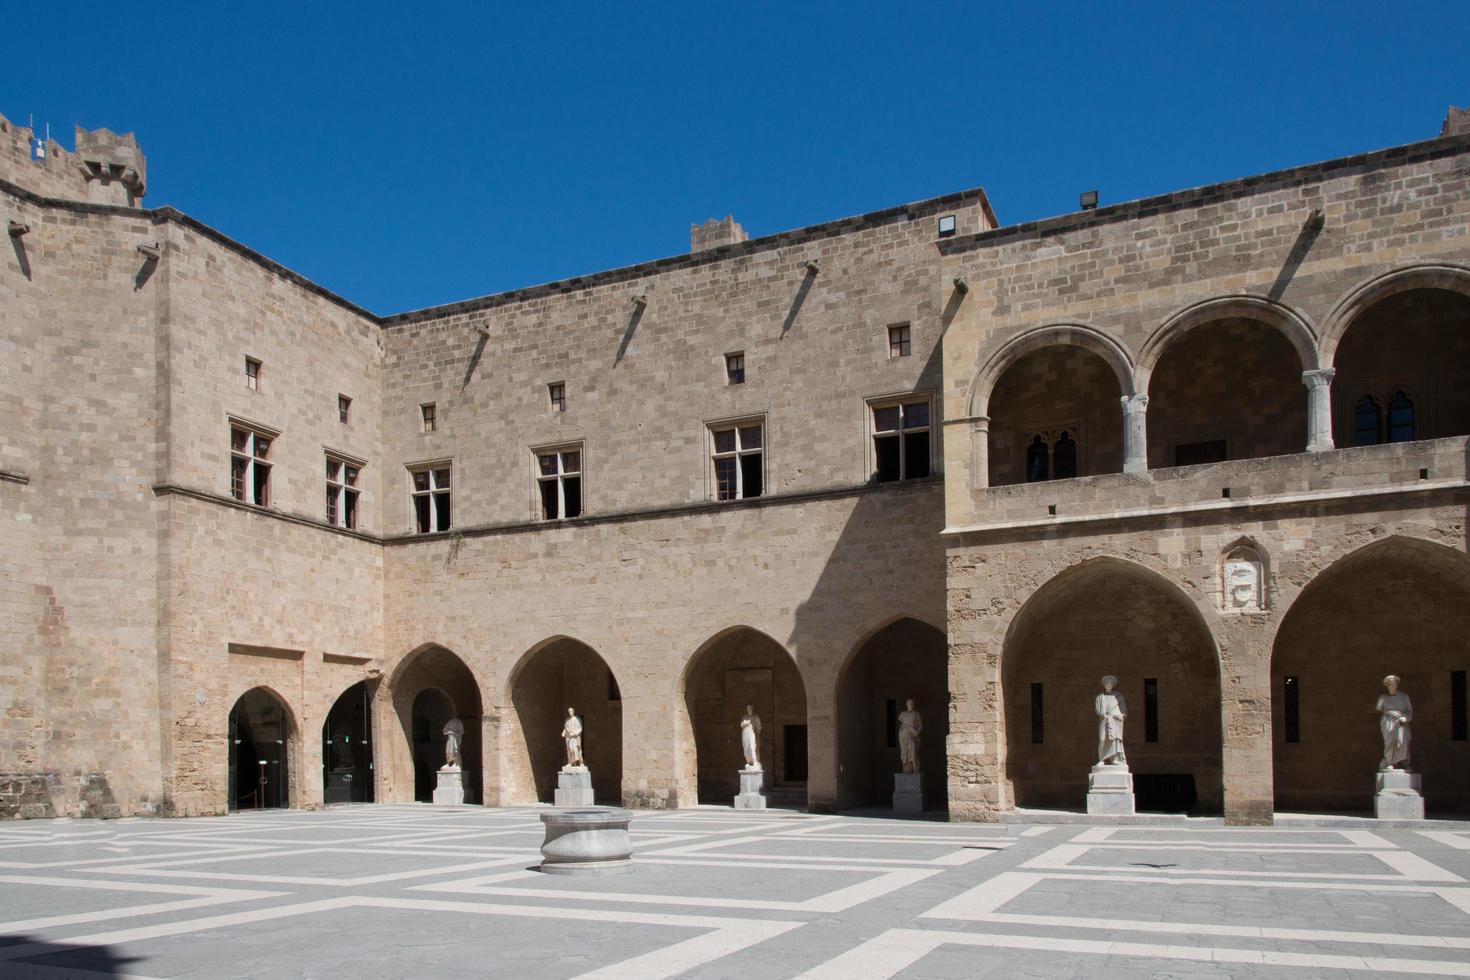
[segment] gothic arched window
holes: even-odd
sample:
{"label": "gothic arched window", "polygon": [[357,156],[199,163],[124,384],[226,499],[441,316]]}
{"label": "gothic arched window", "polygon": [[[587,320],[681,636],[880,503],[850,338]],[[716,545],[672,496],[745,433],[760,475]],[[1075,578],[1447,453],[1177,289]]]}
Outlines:
{"label": "gothic arched window", "polygon": [[1353,413],[1354,446],[1377,445],[1381,440],[1381,415],[1378,403],[1371,395],[1365,395],[1356,402]]}
{"label": "gothic arched window", "polygon": [[1049,468],[1049,448],[1040,435],[1036,435],[1026,451],[1026,482],[1038,482],[1050,479]]}
{"label": "gothic arched window", "polygon": [[1077,462],[1077,444],[1069,432],[1063,431],[1058,437],[1053,447],[1053,474],[1055,479],[1064,479],[1073,478],[1078,475]]}
{"label": "gothic arched window", "polygon": [[1389,401],[1387,413],[1387,441],[1393,443],[1411,441],[1415,438],[1415,407],[1412,401],[1403,390],[1398,390]]}

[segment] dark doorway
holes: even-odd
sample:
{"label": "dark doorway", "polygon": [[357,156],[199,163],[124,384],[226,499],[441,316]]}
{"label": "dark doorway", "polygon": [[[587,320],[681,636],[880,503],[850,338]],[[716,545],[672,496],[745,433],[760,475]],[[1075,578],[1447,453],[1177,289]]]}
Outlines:
{"label": "dark doorway", "polygon": [[426,688],[417,695],[412,706],[412,747],[415,775],[415,801],[420,802],[432,802],[440,768],[445,761],[443,729],[455,712],[447,696],[436,688]]}
{"label": "dark doorway", "polygon": [[808,777],[808,725],[785,725],[784,741],[784,777],[787,782],[806,782]]}
{"label": "dark doorway", "polygon": [[324,724],[322,754],[325,803],[329,804],[344,803],[366,803],[374,801],[374,780],[370,709],[372,693],[368,682],[361,682],[352,686],[338,698]]}
{"label": "dark doorway", "polygon": [[282,703],[265,688],[255,688],[243,695],[232,708],[228,722],[229,762],[229,810],[285,808],[290,805],[290,751],[293,741],[290,720]]}

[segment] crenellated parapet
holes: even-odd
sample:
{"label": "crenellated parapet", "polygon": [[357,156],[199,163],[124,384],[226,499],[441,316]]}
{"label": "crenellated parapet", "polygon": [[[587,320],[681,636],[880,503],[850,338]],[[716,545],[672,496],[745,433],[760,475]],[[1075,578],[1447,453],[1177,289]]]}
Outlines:
{"label": "crenellated parapet", "polygon": [[93,130],[75,128],[75,151],[69,151],[53,140],[42,140],[38,152],[35,132],[29,127],[16,125],[0,115],[0,178],[42,196],[94,203],[138,207],[146,191],[146,160],[132,133],[119,135],[105,128]]}

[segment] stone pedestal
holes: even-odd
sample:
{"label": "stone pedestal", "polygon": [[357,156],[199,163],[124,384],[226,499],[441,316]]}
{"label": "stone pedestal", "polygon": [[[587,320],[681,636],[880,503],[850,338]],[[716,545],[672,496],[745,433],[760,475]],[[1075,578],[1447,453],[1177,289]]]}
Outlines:
{"label": "stone pedestal", "polygon": [[594,800],[590,771],[583,765],[582,767],[563,767],[558,774],[558,785],[554,794],[554,805],[561,807],[580,807],[593,806]]}
{"label": "stone pedestal", "polygon": [[619,873],[632,871],[631,853],[632,847],[628,829],[631,816],[627,810],[604,808],[542,813],[541,818],[545,827],[545,835],[541,850],[543,861],[539,868],[543,873],[569,875]]}
{"label": "stone pedestal", "polygon": [[1375,815],[1378,819],[1393,820],[1424,820],[1424,801],[1422,795],[1422,779],[1419,774],[1397,769],[1379,770],[1376,777]]}
{"label": "stone pedestal", "polygon": [[355,772],[347,770],[336,770],[328,772],[325,790],[325,803],[329,805],[335,804],[348,803],[352,801],[352,785],[355,778]]}
{"label": "stone pedestal", "polygon": [[892,799],[892,808],[895,813],[920,813],[924,811],[925,805],[921,773],[901,773],[894,773],[895,787]]}
{"label": "stone pedestal", "polygon": [[1132,816],[1136,813],[1131,772],[1123,765],[1099,765],[1090,770],[1087,799],[1087,814]]}
{"label": "stone pedestal", "polygon": [[433,795],[433,803],[438,804],[461,804],[465,803],[465,798],[462,769],[456,767],[438,769],[438,783]]}
{"label": "stone pedestal", "polygon": [[766,808],[766,799],[762,792],[764,774],[762,770],[753,770],[743,769],[739,771],[740,783],[740,792],[734,799],[733,805],[735,809],[741,809],[762,810]]}

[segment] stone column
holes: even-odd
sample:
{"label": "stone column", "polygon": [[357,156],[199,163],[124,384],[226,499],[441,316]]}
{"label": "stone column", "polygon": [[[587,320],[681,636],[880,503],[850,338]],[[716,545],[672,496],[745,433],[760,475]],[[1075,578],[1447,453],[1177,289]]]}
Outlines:
{"label": "stone column", "polygon": [[1264,616],[1233,616],[1220,640],[1222,655],[1222,716],[1223,738],[1222,777],[1224,820],[1229,825],[1269,825],[1273,823],[1274,791],[1271,667],[1274,628]]}
{"label": "stone column", "polygon": [[970,419],[972,448],[971,455],[971,489],[983,489],[988,487],[989,428],[990,418],[986,416],[975,416]]}
{"label": "stone column", "polygon": [[1331,411],[1331,383],[1336,373],[1333,369],[1303,371],[1302,378],[1309,394],[1308,417],[1308,443],[1306,448],[1309,453],[1334,450]]}
{"label": "stone column", "polygon": [[1142,393],[1121,398],[1124,421],[1124,473],[1139,473],[1148,471],[1146,413],[1148,401],[1148,396]]}

